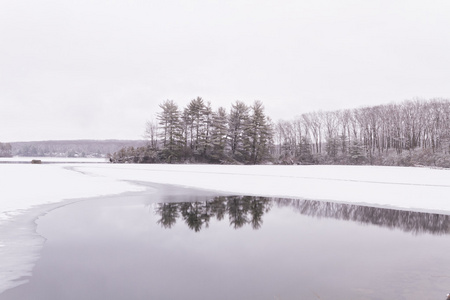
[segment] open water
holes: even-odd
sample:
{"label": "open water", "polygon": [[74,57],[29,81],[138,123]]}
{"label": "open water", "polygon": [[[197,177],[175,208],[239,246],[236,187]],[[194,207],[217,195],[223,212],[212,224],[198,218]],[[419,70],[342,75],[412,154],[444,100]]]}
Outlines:
{"label": "open water", "polygon": [[0,300],[21,299],[61,300],[66,299],[182,299],[186,300],[213,299],[397,299],[445,299],[450,287],[450,216],[313,201],[213,194],[208,192],[164,186],[153,186],[158,192],[97,198],[74,203],[54,210],[37,221],[37,232],[46,239],[41,255],[27,283],[1,293]]}

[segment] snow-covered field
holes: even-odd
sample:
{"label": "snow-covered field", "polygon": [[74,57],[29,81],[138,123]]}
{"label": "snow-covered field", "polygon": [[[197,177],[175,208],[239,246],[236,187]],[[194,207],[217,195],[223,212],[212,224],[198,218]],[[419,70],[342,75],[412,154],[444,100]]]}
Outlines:
{"label": "snow-covered field", "polygon": [[[146,188],[131,181],[151,182],[212,190],[234,194],[240,194],[295,198],[355,203],[370,206],[385,207],[450,214],[450,170],[419,168],[354,166],[239,166],[217,165],[148,165],[71,163],[57,164],[9,164],[0,164],[0,292],[19,283],[14,281],[31,271],[36,254],[17,251],[17,247],[23,249],[33,248],[39,251],[42,240],[34,240],[31,247],[26,239],[18,239],[20,228],[16,231],[7,226],[13,223],[14,217],[26,213],[28,209],[43,204],[58,202],[64,199],[84,198],[133,191],[142,191]],[[8,228],[7,234],[2,228]],[[16,257],[17,253],[21,253],[21,257]]]}

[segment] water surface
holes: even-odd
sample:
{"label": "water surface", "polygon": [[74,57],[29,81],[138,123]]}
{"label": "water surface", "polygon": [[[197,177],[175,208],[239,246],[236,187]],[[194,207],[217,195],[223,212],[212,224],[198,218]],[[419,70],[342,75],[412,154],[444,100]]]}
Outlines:
{"label": "water surface", "polygon": [[38,220],[38,232],[47,239],[39,260],[28,283],[0,294],[0,299],[226,299],[444,299],[450,287],[450,245],[449,216],[383,209],[314,201],[237,196],[226,196],[158,185],[158,193],[100,198],[76,203],[56,210]]}

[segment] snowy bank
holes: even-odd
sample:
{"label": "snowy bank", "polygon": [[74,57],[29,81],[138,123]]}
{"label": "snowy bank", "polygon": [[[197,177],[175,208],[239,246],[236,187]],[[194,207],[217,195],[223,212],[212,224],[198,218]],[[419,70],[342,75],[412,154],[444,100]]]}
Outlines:
{"label": "snowy bank", "polygon": [[113,178],[94,176],[87,176],[79,172],[74,171],[69,165],[45,164],[40,165],[24,164],[0,164],[0,189],[2,196],[0,203],[0,224],[4,220],[18,213],[22,210],[27,209],[36,205],[46,204],[60,201],[65,199],[84,198],[110,194],[115,194],[130,191],[142,191],[144,188],[124,182],[119,182]]}
{"label": "snowy bank", "polygon": [[119,193],[129,191],[141,191],[145,189],[127,181],[138,181],[171,184],[236,194],[241,194],[308,199],[360,204],[372,206],[382,206],[419,211],[437,211],[450,214],[450,170],[443,170],[423,168],[361,166],[242,166],[220,165],[168,165],[156,164],[152,165],[132,164],[0,164],[0,189],[2,193],[0,204],[0,223],[7,218],[33,206],[60,201],[64,199],[83,198]]}
{"label": "snowy bank", "polygon": [[219,165],[111,165],[100,165],[76,166],[77,170],[117,180],[131,180],[160,183],[174,184],[189,187],[241,194],[308,199],[358,204],[370,206],[385,207],[418,211],[437,212],[450,214],[450,170],[445,170],[422,168],[363,166],[241,166]]}

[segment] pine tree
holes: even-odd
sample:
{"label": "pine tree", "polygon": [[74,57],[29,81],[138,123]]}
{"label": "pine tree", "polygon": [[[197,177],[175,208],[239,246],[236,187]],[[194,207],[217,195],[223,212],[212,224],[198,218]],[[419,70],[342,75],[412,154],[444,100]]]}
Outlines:
{"label": "pine tree", "polygon": [[334,160],[338,155],[340,141],[338,137],[332,136],[328,136],[326,142],[326,150],[327,154],[330,158]]}
{"label": "pine tree", "polygon": [[161,154],[163,159],[170,163],[174,161],[178,161],[181,157],[184,143],[182,132],[183,134],[183,129],[181,125],[180,118],[180,112],[177,105],[171,100],[167,100],[160,105],[162,112],[158,113],[157,118],[162,129],[161,134],[162,144],[163,148]]}
{"label": "pine tree", "polygon": [[267,156],[269,152],[269,146],[272,135],[271,129],[269,124],[267,118],[264,113],[264,107],[261,101],[255,101],[253,105],[250,108],[251,113],[245,125],[244,145],[245,153],[246,158],[248,163],[255,164],[262,162]]}
{"label": "pine tree", "polygon": [[213,118],[213,114],[210,101],[204,106],[203,115],[203,124],[201,133],[199,137],[199,145],[201,152],[200,154],[203,159],[207,159],[210,155],[213,147],[211,137],[212,126]]}
{"label": "pine tree", "polygon": [[211,142],[212,146],[211,159],[217,162],[222,161],[225,157],[225,151],[227,143],[227,131],[228,133],[227,126],[228,122],[227,121],[228,116],[224,107],[220,107],[217,111],[213,113],[211,127]]}
{"label": "pine tree", "polygon": [[313,163],[312,147],[312,143],[310,138],[304,136],[300,138],[299,149],[299,159],[300,163],[306,164],[310,164]]}
{"label": "pine tree", "polygon": [[231,156],[235,159],[242,162],[244,159],[243,155],[244,153],[243,144],[245,132],[245,126],[249,116],[249,109],[247,105],[240,101],[236,101],[232,106],[229,116],[228,121],[228,126],[229,130],[228,135],[231,153]]}
{"label": "pine tree", "polygon": [[190,122],[189,127],[188,125],[190,138],[189,144],[194,154],[198,155],[200,150],[200,141],[202,133],[204,127],[205,117],[205,105],[203,100],[200,96],[195,99],[191,100],[187,107],[187,118]]}
{"label": "pine tree", "polygon": [[349,157],[350,163],[357,165],[358,164],[362,164],[365,160],[364,150],[364,146],[362,143],[357,140],[353,140],[349,149]]}

